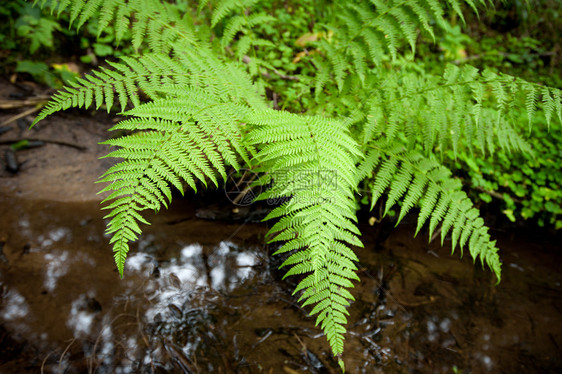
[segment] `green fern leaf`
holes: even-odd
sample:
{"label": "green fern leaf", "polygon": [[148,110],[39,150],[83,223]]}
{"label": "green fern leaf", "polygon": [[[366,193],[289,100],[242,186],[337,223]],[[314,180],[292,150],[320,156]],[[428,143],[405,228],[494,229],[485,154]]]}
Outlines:
{"label": "green fern leaf", "polygon": [[[309,306],[341,366],[348,311],[358,260],[351,247],[361,245],[355,214],[357,185],[369,178],[372,206],[386,195],[384,214],[399,205],[398,222],[419,207],[416,235],[428,223],[430,238],[441,224],[441,243],[450,236],[453,252],[459,245],[461,253],[467,245],[474,260],[478,257],[500,277],[501,262],[479,212],[461,189],[461,183],[434,158],[435,154],[474,148],[491,153],[498,148],[531,154],[531,148],[510,124],[515,108],[526,108],[529,126],[534,125],[537,111],[543,110],[548,126],[555,117],[562,121],[561,91],[511,77],[470,67],[447,66],[439,77],[410,65],[398,67],[398,55],[409,48],[414,54],[419,30],[435,38],[435,28],[448,29],[444,16],[457,14],[464,22],[462,10],[492,4],[485,0],[452,0],[350,1],[328,4],[334,15],[326,24],[316,23],[315,31],[325,31],[307,60],[319,71],[304,91],[314,92],[317,105],[303,99],[310,113],[322,113],[323,117],[293,114],[271,110],[266,101],[264,71],[275,69],[264,57],[263,49],[275,47],[271,41],[260,38],[258,25],[275,21],[268,13],[254,10],[258,0],[201,1],[198,8],[201,17],[209,16],[213,35],[210,39],[210,29],[193,21],[191,12],[182,15],[171,3],[154,0],[35,0],[52,12],[69,11],[72,24],[78,29],[97,17],[100,31],[113,23],[118,41],[131,34],[133,47],[153,53],[124,58],[79,79],[54,95],[33,123],[65,108],[118,107],[127,118],[112,128],[128,134],[105,142],[113,148],[106,157],[121,159],[99,179],[108,195],[104,201],[115,260],[121,276],[130,245],[140,235],[144,211],[168,207],[175,188],[184,194],[185,184],[194,190],[210,182],[218,186],[226,176],[227,165],[239,169],[243,164],[263,173],[258,182],[266,187],[259,199],[284,199],[265,219],[274,221],[269,240],[284,243],[275,254],[284,256],[285,276],[299,275],[299,282],[294,291],[303,306]],[[349,115],[345,121],[328,118],[338,116]]]}
{"label": "green fern leaf", "polygon": [[528,117],[529,129],[529,133],[531,132],[532,124],[533,117],[536,110],[536,103],[538,94],[536,89],[533,85],[528,85],[527,88],[526,99],[525,104],[527,112]]}
{"label": "green fern leaf", "polygon": [[[191,98],[186,97],[170,98],[141,105],[123,114],[135,117],[113,126],[113,130],[133,128],[144,131],[118,138],[109,140],[104,143],[119,148],[106,156],[124,159],[111,168],[101,177],[100,182],[109,184],[99,192],[113,191],[103,202],[114,201],[103,209],[111,209],[107,232],[112,235],[116,264],[122,277],[125,259],[129,250],[129,242],[137,239],[140,229],[137,222],[148,223],[139,213],[147,209],[158,211],[163,206],[167,207],[172,198],[171,185],[183,192],[182,180],[195,189],[195,179],[205,183],[207,178],[218,184],[216,173],[226,177],[224,161],[229,159],[237,167],[233,143],[242,136],[231,123],[235,118],[226,119],[212,114],[213,106],[205,107],[204,104],[214,101],[210,96],[203,100],[203,93]],[[232,115],[235,111],[229,110],[228,103],[220,108],[225,112]],[[211,128],[213,137],[202,135],[209,134]]]}
{"label": "green fern leaf", "polygon": [[211,27],[214,27],[232,12],[238,9],[242,11],[253,6],[258,0],[226,0],[218,3],[216,7],[213,12],[211,20]]}
{"label": "green fern leaf", "polygon": [[[260,199],[275,197],[290,196],[290,200],[275,209],[267,218],[282,217],[270,230],[273,240],[288,240],[276,254],[291,253],[282,265],[291,267],[285,276],[310,273],[298,285],[294,292],[302,292],[300,299],[304,305],[315,304],[310,315],[317,315],[317,323],[324,331],[335,356],[342,354],[347,310],[352,295],[344,288],[352,286],[351,280],[357,280],[355,262],[356,257],[348,245],[361,245],[357,236],[359,232],[355,225],[353,192],[356,188],[353,170],[354,159],[360,156],[357,146],[342,123],[317,117],[307,117],[269,111],[263,113],[259,112],[247,119],[258,127],[249,134],[249,140],[261,148],[256,157],[271,176],[261,183],[273,183],[269,190],[260,195]],[[293,159],[288,169],[286,159]]]}
{"label": "green fern leaf", "polygon": [[[430,216],[429,236],[431,237],[438,223],[442,222],[441,238],[442,242],[452,226],[452,248],[453,252],[458,242],[461,251],[467,243],[474,260],[479,256],[495,273],[499,282],[501,274],[501,270],[496,247],[492,244],[487,230],[483,225],[483,221],[464,192],[460,191],[460,183],[456,180],[451,178],[450,172],[438,163],[421,155],[415,151],[407,151],[395,146],[389,147],[386,142],[374,142],[370,144],[373,153],[377,152],[379,157],[387,158],[376,171],[374,184],[371,191],[372,195],[372,201],[376,201],[387,188],[389,189],[388,197],[385,207],[385,214],[405,195],[398,221],[400,222],[416,202],[420,202],[420,212],[416,234]],[[368,159],[362,162],[374,163]]]}

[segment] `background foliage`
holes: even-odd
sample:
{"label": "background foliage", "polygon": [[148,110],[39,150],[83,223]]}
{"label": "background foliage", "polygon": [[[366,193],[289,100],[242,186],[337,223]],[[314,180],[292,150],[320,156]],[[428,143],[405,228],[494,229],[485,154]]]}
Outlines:
{"label": "background foliage", "polygon": [[[516,75],[528,80],[558,88],[562,87],[562,33],[560,22],[562,15],[562,2],[550,0],[511,0],[495,2],[495,7],[480,16],[480,20],[472,16],[467,20],[466,34],[456,33],[445,36],[439,46],[443,53],[438,58],[455,63],[469,63],[480,68],[484,67]],[[542,227],[562,229],[562,162],[560,125],[550,130],[542,118],[530,131],[526,130],[525,113],[520,109],[517,124],[523,133],[527,132],[527,140],[535,153],[534,157],[500,151],[493,157],[477,157],[465,151],[455,158],[449,153],[449,166],[464,178],[464,183],[471,191],[471,196],[483,203],[491,203],[492,214],[502,214],[512,222],[537,224]],[[427,54],[429,61],[433,59],[433,54]]]}

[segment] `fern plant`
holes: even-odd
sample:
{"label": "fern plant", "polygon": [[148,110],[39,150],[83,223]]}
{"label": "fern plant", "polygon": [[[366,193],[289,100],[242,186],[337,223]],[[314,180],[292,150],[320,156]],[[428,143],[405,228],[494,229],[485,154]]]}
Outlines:
{"label": "fern plant", "polygon": [[303,62],[317,68],[310,81],[308,112],[299,114],[275,110],[267,99],[268,73],[272,67],[264,52],[275,46],[254,30],[260,22],[277,22],[264,5],[252,0],[206,1],[182,14],[172,5],[155,0],[35,0],[40,6],[58,14],[68,10],[72,24],[79,28],[95,16],[101,26],[113,23],[119,40],[130,27],[133,46],[151,53],[127,57],[90,73],[57,93],[33,122],[70,107],[112,109],[115,105],[126,118],[110,130],[129,130],[129,134],[104,142],[115,149],[106,156],[121,159],[99,179],[110,193],[104,201],[115,259],[121,277],[130,244],[142,234],[141,224],[148,224],[142,212],[168,206],[172,198],[172,187],[182,191],[225,181],[228,167],[247,167],[263,173],[259,183],[267,187],[258,199],[283,198],[284,203],[272,210],[265,220],[274,220],[269,240],[284,243],[275,254],[285,256],[286,276],[299,275],[301,279],[294,292],[305,307],[309,304],[343,370],[342,354],[353,281],[359,281],[353,247],[362,245],[355,215],[360,187],[368,179],[371,208],[384,196],[384,214],[399,205],[399,221],[415,209],[419,209],[416,234],[428,223],[430,237],[440,225],[441,241],[450,235],[453,249],[467,247],[473,259],[487,265],[500,281],[501,265],[497,248],[473,203],[461,189],[461,184],[440,161],[443,150],[465,148],[472,152],[491,153],[499,147],[514,151],[532,152],[522,137],[511,125],[510,108],[525,106],[530,127],[540,110],[549,124],[555,118],[562,122],[562,94],[559,90],[466,66],[445,66],[441,76],[430,75],[412,63],[420,33],[432,38],[444,29],[447,17],[453,13],[462,19],[464,10],[487,6],[486,0],[449,0],[353,1],[326,3],[324,29]]}

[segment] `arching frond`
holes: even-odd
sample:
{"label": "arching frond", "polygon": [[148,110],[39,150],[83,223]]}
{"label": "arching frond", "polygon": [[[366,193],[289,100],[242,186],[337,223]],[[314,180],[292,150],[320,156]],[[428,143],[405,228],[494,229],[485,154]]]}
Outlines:
{"label": "arching frond", "polygon": [[261,107],[265,105],[255,86],[251,83],[243,71],[232,64],[225,64],[201,50],[193,53],[178,53],[175,59],[161,54],[144,55],[136,59],[124,56],[121,63],[110,63],[113,69],[100,68],[73,83],[56,93],[36,118],[33,124],[60,110],[65,110],[71,107],[88,108],[94,104],[97,110],[104,104],[108,111],[112,108],[116,96],[121,110],[125,110],[129,101],[134,107],[140,105],[139,91],[154,100],[162,97],[162,87],[176,85],[183,87],[204,87],[207,91],[224,98],[228,98],[234,102],[244,102],[256,107]]}
{"label": "arching frond", "polygon": [[439,223],[441,223],[441,244],[451,231],[452,245],[452,251],[459,245],[462,254],[463,247],[467,245],[474,260],[480,257],[482,264],[486,263],[495,273],[499,283],[501,276],[501,266],[495,242],[491,240],[488,230],[473,203],[461,189],[462,185],[459,180],[453,178],[450,171],[433,159],[424,156],[416,151],[408,151],[398,144],[394,146],[384,142],[372,142],[369,146],[369,151],[360,168],[365,173],[368,169],[374,172],[374,183],[371,190],[372,197],[371,208],[384,193],[388,194],[385,205],[385,216],[391,208],[401,202],[400,213],[397,221],[400,222],[411,209],[419,204],[420,210],[416,234],[429,219],[429,236],[432,236]]}
{"label": "arching frond", "polygon": [[313,304],[312,315],[317,315],[316,323],[322,327],[335,355],[339,357],[343,351],[343,344],[347,312],[346,308],[353,297],[347,290],[358,277],[355,273],[357,259],[350,246],[361,246],[356,225],[354,195],[356,188],[354,173],[355,161],[360,154],[345,125],[336,120],[269,111],[256,113],[248,118],[248,123],[253,124],[255,129],[249,134],[249,139],[259,150],[257,157],[267,175],[262,182],[272,186],[260,195],[259,199],[290,198],[287,202],[274,209],[266,219],[282,217],[271,229],[272,241],[286,241],[277,254],[284,253],[288,256],[282,266],[291,266],[286,275],[308,274],[297,286],[295,293],[302,292],[299,299],[304,305]]}
{"label": "arching frond", "polygon": [[80,28],[96,16],[101,30],[113,24],[118,41],[130,33],[132,46],[151,53],[126,57],[98,69],[59,91],[34,120],[34,124],[53,113],[73,107],[82,108],[118,107],[127,118],[112,128],[128,134],[105,142],[113,150],[106,156],[121,159],[100,178],[109,196],[104,201],[116,263],[121,276],[130,243],[140,236],[144,210],[158,210],[171,202],[172,189],[197,188],[210,182],[217,186],[226,176],[226,166],[249,167],[264,173],[259,182],[268,188],[258,198],[285,201],[266,216],[275,222],[269,233],[271,241],[284,242],[277,254],[285,256],[286,276],[301,276],[295,291],[304,307],[309,305],[341,366],[348,304],[354,299],[350,291],[358,277],[353,246],[361,246],[355,214],[357,186],[362,180],[371,179],[372,206],[385,195],[385,213],[399,205],[399,221],[416,206],[419,210],[417,232],[428,222],[430,237],[441,224],[441,242],[450,235],[453,249],[468,247],[473,259],[480,257],[500,279],[501,266],[496,247],[476,209],[452,174],[434,157],[442,151],[476,147],[491,154],[498,146],[507,150],[532,152],[511,124],[515,115],[524,117],[532,127],[541,111],[548,126],[556,119],[562,122],[562,91],[505,75],[464,66],[447,66],[441,76],[427,73],[420,66],[395,68],[397,57],[405,52],[414,55],[420,32],[436,39],[437,30],[446,30],[446,17],[455,14],[463,20],[463,10],[487,6],[488,0],[356,0],[328,3],[334,16],[323,25],[312,51],[307,50],[311,71],[299,85],[307,115],[272,110],[265,99],[266,71],[279,65],[267,60],[267,48],[275,48],[273,42],[260,36],[261,25],[275,21],[257,0],[200,1],[198,10],[210,25],[200,25],[190,17],[195,11],[182,14],[168,2],[153,0],[35,0],[57,14],[68,10],[73,27]]}
{"label": "arching frond", "polygon": [[119,123],[111,130],[137,130],[133,134],[103,142],[117,148],[104,157],[124,159],[112,167],[100,178],[100,182],[109,183],[101,192],[112,192],[104,201],[111,203],[103,208],[112,210],[106,217],[111,219],[108,225],[107,233],[111,234],[116,264],[122,277],[125,259],[129,250],[129,242],[136,240],[141,231],[137,222],[148,224],[139,212],[149,209],[157,211],[163,206],[167,207],[172,197],[171,187],[175,187],[183,193],[182,181],[195,190],[197,181],[206,184],[208,179],[218,186],[217,174],[226,179],[225,163],[239,168],[237,157],[248,160],[248,151],[241,141],[242,136],[237,125],[245,113],[234,104],[222,102],[202,90],[190,89],[175,98],[169,97],[140,105],[123,114],[134,117]]}
{"label": "arching frond", "polygon": [[364,131],[364,141],[368,142],[373,138],[384,138],[391,143],[405,129],[410,135],[410,141],[417,138],[425,150],[432,151],[437,146],[441,151],[451,148],[456,152],[460,145],[470,148],[475,144],[481,151],[493,153],[496,146],[512,151],[531,152],[530,148],[510,123],[516,122],[515,114],[519,108],[526,108],[529,126],[533,123],[537,110],[544,112],[549,126],[555,111],[562,106],[560,90],[541,86],[518,79],[508,75],[500,75],[486,71],[481,74],[476,68],[469,66],[460,68],[449,64],[441,77],[408,72],[400,72],[388,71],[381,73],[381,78],[370,90],[365,108],[368,114]]}
{"label": "arching frond", "polygon": [[115,36],[118,42],[125,36],[129,30],[132,34],[132,45],[137,50],[146,41],[152,52],[168,53],[171,49],[171,43],[180,42],[186,45],[196,45],[197,41],[193,28],[188,18],[184,18],[178,13],[177,9],[170,4],[156,0],[90,0],[86,1],[52,0],[35,0],[42,8],[50,4],[51,12],[55,11],[59,14],[66,10],[70,10],[70,22],[76,29],[80,28],[93,17],[99,16],[98,37],[112,22],[115,28]]}
{"label": "arching frond", "polygon": [[[384,56],[389,56],[394,60],[407,44],[414,54],[419,32],[425,32],[435,41],[435,27],[442,29],[446,24],[444,16],[449,9],[458,15],[464,21],[460,0],[441,1],[433,0],[372,1],[353,0],[337,3],[335,12],[337,21],[329,25],[329,29],[333,35],[329,43],[323,40],[319,45],[325,53],[326,59],[330,60],[332,67],[331,72],[340,90],[343,86],[342,78],[350,73],[367,71],[374,66],[381,66]],[[480,1],[476,4],[473,0],[464,0],[477,13],[479,7],[491,2],[484,0]],[[334,63],[334,56],[338,56],[338,61]]]}
{"label": "arching frond", "polygon": [[211,24],[212,27],[216,26],[218,23],[231,13],[238,10],[241,14],[247,9],[251,7],[259,1],[257,0],[225,0],[223,1],[219,1],[214,10],[212,15]]}

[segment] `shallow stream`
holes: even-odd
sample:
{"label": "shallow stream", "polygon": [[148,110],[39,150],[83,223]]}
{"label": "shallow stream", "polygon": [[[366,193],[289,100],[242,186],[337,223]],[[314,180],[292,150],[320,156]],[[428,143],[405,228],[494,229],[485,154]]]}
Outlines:
{"label": "shallow stream", "polygon": [[[0,194],[0,373],[338,373],[338,368],[319,329],[291,295],[294,280],[281,281],[278,259],[269,257],[275,249],[263,244],[267,226],[223,215],[233,208],[223,203],[210,208],[191,199],[176,200],[170,210],[159,213],[129,254],[124,280],[120,280],[114,266],[98,202],[65,202],[29,199],[6,191]],[[503,282],[495,288],[492,275],[466,257],[460,260],[434,243],[428,244],[426,234],[413,239],[413,228],[408,222],[387,234],[386,227],[373,227],[360,220],[366,248],[358,251],[361,281],[353,291],[356,301],[352,304],[344,358],[349,373],[551,373],[562,372],[562,281],[560,236],[540,236],[526,232],[493,232],[502,248]],[[213,220],[213,208],[222,219]]]}

